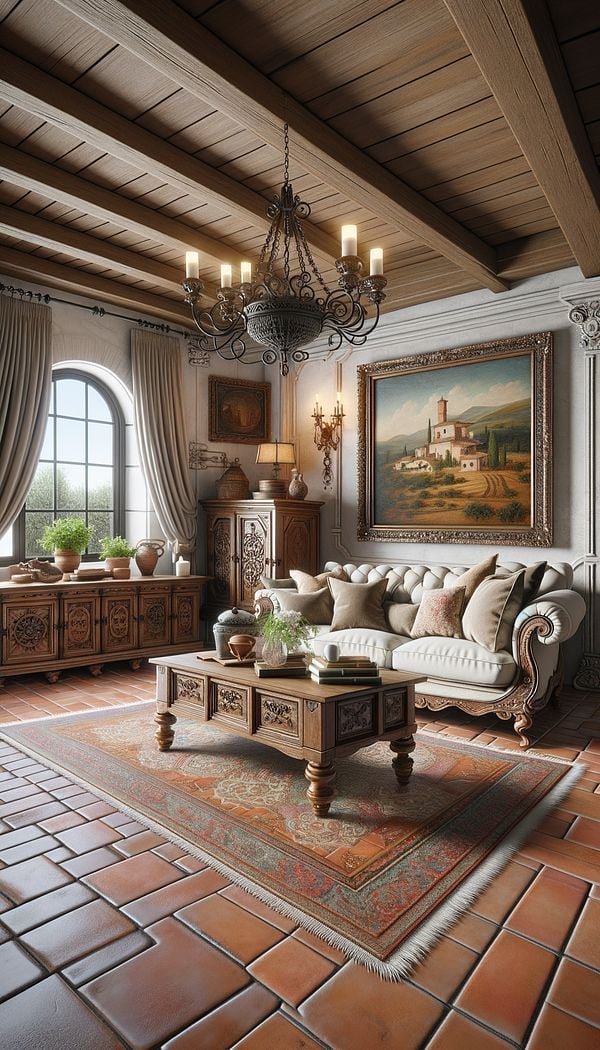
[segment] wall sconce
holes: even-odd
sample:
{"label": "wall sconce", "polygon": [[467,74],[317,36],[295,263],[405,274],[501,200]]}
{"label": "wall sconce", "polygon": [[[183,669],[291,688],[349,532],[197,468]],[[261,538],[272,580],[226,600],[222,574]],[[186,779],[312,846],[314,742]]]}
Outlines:
{"label": "wall sconce", "polygon": [[342,421],[344,417],[343,406],[341,402],[341,396],[338,392],[336,396],[336,405],[328,423],[324,418],[322,406],[319,402],[319,396],[317,396],[312,415],[314,422],[314,441],[319,451],[324,450],[323,465],[323,486],[326,490],[332,483],[331,457],[329,452],[338,450],[342,434]]}

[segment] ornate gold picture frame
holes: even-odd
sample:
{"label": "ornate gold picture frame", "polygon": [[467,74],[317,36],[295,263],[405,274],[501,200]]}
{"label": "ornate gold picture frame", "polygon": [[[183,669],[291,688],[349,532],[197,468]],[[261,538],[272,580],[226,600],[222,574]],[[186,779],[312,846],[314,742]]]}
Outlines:
{"label": "ornate gold picture frame", "polygon": [[269,441],[271,422],[271,384],[267,382],[256,382],[209,375],[209,440],[236,443],[258,444]]}
{"label": "ornate gold picture frame", "polygon": [[546,547],[552,544],[552,333],[535,334],[359,366],[358,539],[371,541],[493,544]]}

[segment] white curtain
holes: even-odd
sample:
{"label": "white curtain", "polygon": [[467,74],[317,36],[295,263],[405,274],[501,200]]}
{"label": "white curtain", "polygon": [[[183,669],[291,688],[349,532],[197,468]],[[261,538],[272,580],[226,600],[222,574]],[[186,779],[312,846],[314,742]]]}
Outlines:
{"label": "white curtain", "polygon": [[7,531],[16,519],[23,506],[37,467],[46,429],[52,380],[52,313],[48,306],[15,299],[6,295],[0,295],[0,535]]}
{"label": "white curtain", "polygon": [[159,334],[134,329],[131,333],[131,349],[134,413],[142,470],[158,520],[166,538],[175,545],[175,551],[191,553],[195,547],[196,525],[196,504],[194,491],[188,468],[188,454],[182,394],[182,380],[179,343],[177,339]]}

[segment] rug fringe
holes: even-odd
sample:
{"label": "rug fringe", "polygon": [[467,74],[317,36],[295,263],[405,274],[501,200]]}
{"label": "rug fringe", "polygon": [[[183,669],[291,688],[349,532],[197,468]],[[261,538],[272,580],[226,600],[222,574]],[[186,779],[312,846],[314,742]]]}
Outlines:
{"label": "rug fringe", "polygon": [[[476,871],[453,893],[451,899],[438,906],[432,915],[421,923],[418,929],[384,962],[319,921],[261,887],[150,817],[141,814],[130,806],[44,756],[43,762],[148,828],[212,868],[256,898],[346,955],[349,960],[356,962],[386,981],[401,982],[428,953],[443,934],[457,922],[465,910],[479,895],[504,866],[546,814],[557,807],[583,773],[585,767],[543,755],[532,755],[528,751],[526,756],[559,763],[572,768],[563,778],[494,850],[494,854],[478,866]],[[39,755],[25,744],[11,740],[4,732],[0,732],[0,739],[39,760]],[[488,752],[495,750],[516,755],[512,750],[473,744],[463,739],[443,736],[443,740],[452,740]],[[154,707],[154,700],[127,705],[127,711],[150,704]],[[419,729],[419,733],[435,739],[440,735]],[[64,716],[50,716],[54,722]]]}

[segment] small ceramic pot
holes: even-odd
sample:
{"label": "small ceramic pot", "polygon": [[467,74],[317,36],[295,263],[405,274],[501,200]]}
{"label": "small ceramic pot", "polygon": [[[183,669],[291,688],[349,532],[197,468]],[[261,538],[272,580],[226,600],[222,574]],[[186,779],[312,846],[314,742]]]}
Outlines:
{"label": "small ceramic pot", "polygon": [[112,569],[112,575],[114,579],[124,580],[129,579],[131,575],[131,571],[129,567],[121,567],[117,566]]}
{"label": "small ceramic pot", "polygon": [[247,611],[234,608],[221,613],[213,627],[217,659],[227,659],[231,656],[227,641],[233,636],[242,634],[249,636],[256,637],[258,630],[256,617]]}
{"label": "small ceramic pot", "polygon": [[130,572],[130,557],[116,556],[114,557],[107,557],[105,560],[105,564],[106,570],[110,572],[114,577],[115,573],[115,570],[127,570],[128,575],[126,576],[120,575],[115,578],[129,578]]}
{"label": "small ceramic pot", "polygon": [[327,643],[324,647],[323,651],[324,657],[327,661],[332,662],[337,662],[339,655],[339,649],[337,643]]}
{"label": "small ceramic pot", "polygon": [[237,659],[241,661],[249,658],[255,647],[256,638],[252,636],[244,634],[235,634],[229,640],[228,645],[231,652]]}
{"label": "small ceramic pot", "polygon": [[54,550],[54,562],[63,574],[73,572],[79,567],[81,560],[81,555],[71,550],[66,549]]}

